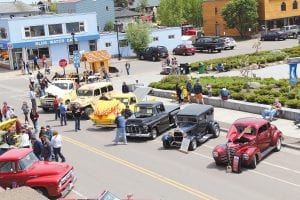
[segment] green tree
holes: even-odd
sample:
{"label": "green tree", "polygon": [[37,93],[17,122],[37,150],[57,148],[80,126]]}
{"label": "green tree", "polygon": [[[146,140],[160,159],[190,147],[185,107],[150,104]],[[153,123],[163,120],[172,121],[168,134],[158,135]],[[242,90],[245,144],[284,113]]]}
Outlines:
{"label": "green tree", "polygon": [[159,6],[158,13],[158,19],[161,25],[170,26],[178,26],[180,25],[184,22],[188,22],[196,26],[201,26],[202,24],[202,0],[187,0],[189,1],[183,0],[161,0]]}
{"label": "green tree", "polygon": [[127,40],[130,44],[135,53],[136,53],[143,49],[147,47],[150,42],[150,24],[148,23],[141,22],[138,22],[129,24],[128,25],[126,32],[126,38]]}
{"label": "green tree", "polygon": [[236,28],[242,37],[243,37],[248,34],[247,33],[250,28],[252,29],[256,27],[257,25],[258,13],[257,9],[258,5],[257,0],[230,0],[224,7],[221,12],[221,14],[226,22],[226,26],[229,28]]}
{"label": "green tree", "polygon": [[105,31],[113,31],[114,29],[114,23],[112,21],[108,21],[105,25],[103,29]]}
{"label": "green tree", "polygon": [[114,6],[117,7],[123,7],[124,8],[128,6],[128,0],[114,0]]}
{"label": "green tree", "polygon": [[55,13],[57,13],[57,3],[51,3],[49,7],[49,11]]}

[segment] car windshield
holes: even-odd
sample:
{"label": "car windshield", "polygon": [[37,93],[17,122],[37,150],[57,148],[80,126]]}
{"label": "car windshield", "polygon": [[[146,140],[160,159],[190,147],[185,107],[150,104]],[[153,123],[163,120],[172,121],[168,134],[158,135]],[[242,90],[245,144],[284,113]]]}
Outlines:
{"label": "car windshield", "polygon": [[136,106],[135,109],[135,110],[134,114],[136,118],[140,118],[151,117],[153,114],[153,108],[151,107],[140,107]]}
{"label": "car windshield", "polygon": [[118,100],[122,103],[126,105],[130,104],[129,103],[129,102],[128,98],[116,98],[116,100]]}
{"label": "car windshield", "polygon": [[66,83],[54,83],[55,86],[58,87],[63,90],[67,90],[68,88],[68,84]]}
{"label": "car windshield", "polygon": [[232,132],[237,131],[239,135],[240,134],[243,132],[246,134],[255,135],[256,133],[256,128],[251,126],[239,125],[234,125],[230,128],[229,132]]}
{"label": "car windshield", "polygon": [[25,170],[32,166],[33,164],[34,163],[38,161],[38,159],[33,152],[31,152],[19,161],[19,170]]}
{"label": "car windshield", "polygon": [[197,119],[195,117],[185,116],[177,116],[177,122],[178,124],[183,123],[194,123],[192,124],[197,123]]}
{"label": "car windshield", "polygon": [[77,90],[77,96],[93,96],[93,90],[79,90],[81,89]]}

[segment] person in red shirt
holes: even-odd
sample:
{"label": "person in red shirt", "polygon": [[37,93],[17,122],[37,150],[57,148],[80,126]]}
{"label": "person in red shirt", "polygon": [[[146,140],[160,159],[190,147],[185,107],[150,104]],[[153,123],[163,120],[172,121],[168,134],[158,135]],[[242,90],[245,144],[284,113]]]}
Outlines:
{"label": "person in red shirt", "polygon": [[60,117],[59,112],[58,105],[59,107],[59,99],[56,97],[58,96],[56,96],[53,102],[53,106],[55,115],[55,119],[56,121],[58,117],[59,118]]}
{"label": "person in red shirt", "polygon": [[3,121],[7,119],[6,116],[8,110],[7,103],[8,102],[4,102],[2,107],[2,111],[1,109],[2,113],[1,111],[3,118],[2,116],[3,120]]}

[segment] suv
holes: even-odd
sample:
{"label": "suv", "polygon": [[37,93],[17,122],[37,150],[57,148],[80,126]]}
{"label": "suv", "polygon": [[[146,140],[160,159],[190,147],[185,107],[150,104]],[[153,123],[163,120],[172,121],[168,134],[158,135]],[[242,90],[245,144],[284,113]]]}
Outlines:
{"label": "suv", "polygon": [[44,111],[48,111],[53,108],[53,102],[56,96],[67,106],[70,102],[76,98],[76,92],[75,79],[70,79],[60,78],[62,79],[57,79],[53,81],[51,85],[46,89],[46,95],[41,97],[40,98],[40,103],[39,107],[41,107]]}
{"label": "suv", "polygon": [[214,108],[209,105],[191,104],[186,107],[178,112],[176,119],[177,126],[172,133],[168,133],[162,137],[163,146],[164,148],[177,147],[181,146],[184,138],[189,139],[189,143],[188,150],[195,150],[199,144],[205,143],[208,139],[218,137],[220,134],[220,128],[218,122],[214,121]]}
{"label": "suv", "polygon": [[142,60],[159,61],[161,57],[162,58],[167,58],[169,56],[167,48],[163,46],[157,46],[155,47],[150,47],[146,48],[138,53],[139,58]]}
{"label": "suv", "polygon": [[215,161],[216,165],[226,164],[231,171],[232,168],[234,172],[240,172],[241,165],[250,167],[251,168],[256,168],[257,163],[273,151],[280,151],[283,139],[283,135],[281,131],[277,129],[275,125],[270,124],[270,122],[264,119],[254,118],[249,117],[236,120],[230,128],[226,137],[229,141],[225,144],[219,145],[214,148],[212,154]]}
{"label": "suv", "polygon": [[27,186],[32,188],[42,193],[46,196],[53,198],[64,196],[71,190],[76,179],[73,173],[73,167],[66,163],[62,163],[43,161],[39,161],[33,152],[33,150],[29,148],[21,148],[19,149],[13,149],[9,150],[0,156],[0,187],[7,188],[12,188],[16,187]]}
{"label": "suv", "polygon": [[221,52],[221,51],[224,47],[224,45],[225,45],[223,41],[221,41],[219,37],[214,36],[210,37],[208,36],[206,37],[201,37],[192,45],[197,48],[195,49],[197,50],[201,52],[201,51],[206,50],[211,53],[214,51]]}
{"label": "suv", "polygon": [[80,105],[80,108],[83,112],[83,117],[87,119],[89,118],[89,116],[93,111],[93,109],[92,104],[93,104],[104,94],[108,96],[110,96],[112,93],[114,89],[111,82],[95,82],[97,83],[86,84],[77,89],[77,98],[69,104],[67,111],[69,117],[72,113],[73,107],[76,103]]}
{"label": "suv", "polygon": [[280,31],[270,31],[268,32],[262,33],[261,36],[261,41],[267,41],[268,39],[268,41],[272,40],[270,41],[286,40],[287,38],[287,33]]}
{"label": "suv", "polygon": [[291,38],[297,39],[297,37],[300,32],[299,27],[296,25],[291,25],[287,26],[283,26],[280,30],[286,33],[287,33],[288,38],[289,37],[293,37]]}
{"label": "suv", "polygon": [[231,50],[235,48],[236,46],[236,42],[233,38],[229,37],[221,37],[220,39],[223,43],[224,41],[224,48],[222,49],[231,49]]}

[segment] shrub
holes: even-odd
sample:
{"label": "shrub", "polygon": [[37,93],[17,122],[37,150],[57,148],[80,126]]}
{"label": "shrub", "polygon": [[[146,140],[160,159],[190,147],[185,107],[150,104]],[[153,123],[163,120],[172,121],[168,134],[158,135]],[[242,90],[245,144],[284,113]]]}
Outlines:
{"label": "shrub", "polygon": [[244,100],[245,96],[243,93],[233,93],[230,95],[232,99],[239,100]]}
{"label": "shrub", "polygon": [[256,100],[256,95],[252,93],[245,96],[246,101],[251,102],[255,102]]}
{"label": "shrub", "polygon": [[257,102],[261,104],[272,104],[274,101],[274,97],[266,95],[264,96],[257,96],[256,101]]}
{"label": "shrub", "polygon": [[300,100],[293,99],[291,100],[287,100],[285,103],[288,107],[293,108],[295,109],[300,108]]}

